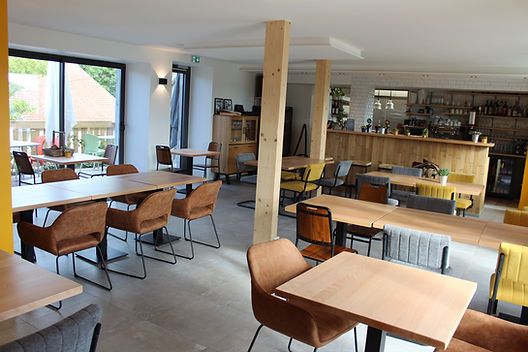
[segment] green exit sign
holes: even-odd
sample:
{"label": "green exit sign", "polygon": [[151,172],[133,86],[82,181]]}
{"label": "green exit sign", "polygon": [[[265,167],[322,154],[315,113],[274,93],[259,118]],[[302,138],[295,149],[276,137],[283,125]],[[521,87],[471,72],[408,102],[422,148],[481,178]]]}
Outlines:
{"label": "green exit sign", "polygon": [[200,57],[198,56],[192,56],[192,63],[200,63]]}

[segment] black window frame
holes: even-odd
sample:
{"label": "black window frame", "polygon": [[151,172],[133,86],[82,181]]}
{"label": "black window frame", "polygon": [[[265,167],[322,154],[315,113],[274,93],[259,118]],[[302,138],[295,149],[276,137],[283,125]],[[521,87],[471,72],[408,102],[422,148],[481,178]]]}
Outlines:
{"label": "black window frame", "polygon": [[120,78],[119,97],[119,121],[116,121],[116,125],[119,124],[118,129],[118,134],[117,138],[119,150],[119,161],[123,163],[124,157],[124,143],[125,121],[125,105],[126,99],[125,95],[126,89],[126,64],[108,61],[98,60],[81,57],[55,54],[17,49],[9,48],[8,55],[15,57],[59,62],[60,66],[59,71],[60,78],[59,91],[59,127],[62,132],[64,129],[64,105],[65,63],[82,64],[112,68],[121,70]]}

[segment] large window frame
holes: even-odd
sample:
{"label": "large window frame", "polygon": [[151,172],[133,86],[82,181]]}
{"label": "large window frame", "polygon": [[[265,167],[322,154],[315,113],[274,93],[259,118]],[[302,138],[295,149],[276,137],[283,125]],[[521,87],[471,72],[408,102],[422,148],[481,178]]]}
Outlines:
{"label": "large window frame", "polygon": [[181,142],[181,148],[188,148],[188,137],[190,109],[190,93],[191,71],[191,67],[173,64],[172,68],[172,72],[185,74],[188,78],[185,80],[184,91],[184,96],[185,100],[184,104],[183,111],[182,127],[180,132]]}
{"label": "large window frame", "polygon": [[65,63],[92,65],[118,69],[118,79],[119,89],[118,112],[116,124],[116,129],[119,153],[118,160],[123,162],[124,158],[124,141],[125,119],[125,113],[126,65],[121,63],[70,56],[23,50],[9,48],[9,56],[41,60],[53,61],[59,63],[59,77],[60,81],[59,86],[59,124],[60,130],[64,130],[64,115],[65,73]]}

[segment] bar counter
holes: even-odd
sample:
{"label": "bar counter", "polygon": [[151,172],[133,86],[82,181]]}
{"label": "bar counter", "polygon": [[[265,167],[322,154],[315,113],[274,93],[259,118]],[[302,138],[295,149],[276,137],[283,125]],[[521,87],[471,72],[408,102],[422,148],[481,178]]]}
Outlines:
{"label": "bar counter", "polygon": [[[363,160],[373,162],[368,171],[378,170],[378,164],[390,164],[411,167],[413,162],[426,159],[437,164],[442,168],[446,168],[453,172],[472,174],[476,176],[476,183],[486,185],[489,165],[489,148],[495,145],[491,143],[476,143],[469,141],[442,139],[429,137],[380,134],[341,130],[328,130],[326,144],[326,157],[333,157],[336,162],[340,160]],[[485,188],[480,196],[474,198],[474,206],[467,211],[478,215],[483,208],[485,196]],[[356,172],[364,172],[355,167],[350,175],[352,183]]]}

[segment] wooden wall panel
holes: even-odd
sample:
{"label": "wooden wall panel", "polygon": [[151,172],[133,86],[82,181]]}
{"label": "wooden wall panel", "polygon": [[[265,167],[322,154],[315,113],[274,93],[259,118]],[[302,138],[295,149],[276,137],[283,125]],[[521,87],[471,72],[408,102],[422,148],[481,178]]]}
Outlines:
{"label": "wooden wall panel", "polygon": [[[413,161],[429,160],[437,164],[442,168],[446,168],[453,172],[472,174],[476,176],[476,182],[486,186],[489,163],[488,149],[494,145],[490,143],[474,143],[466,141],[442,140],[431,138],[370,134],[350,131],[328,130],[326,153],[326,157],[333,157],[336,161],[349,159],[368,160],[372,162],[372,166],[369,171],[377,170],[379,164],[385,163],[410,167]],[[474,198],[474,206],[469,212],[479,214],[483,208],[485,197],[485,187],[482,195]],[[349,182],[354,183],[356,173],[364,172],[362,168],[353,168],[350,174]]]}

